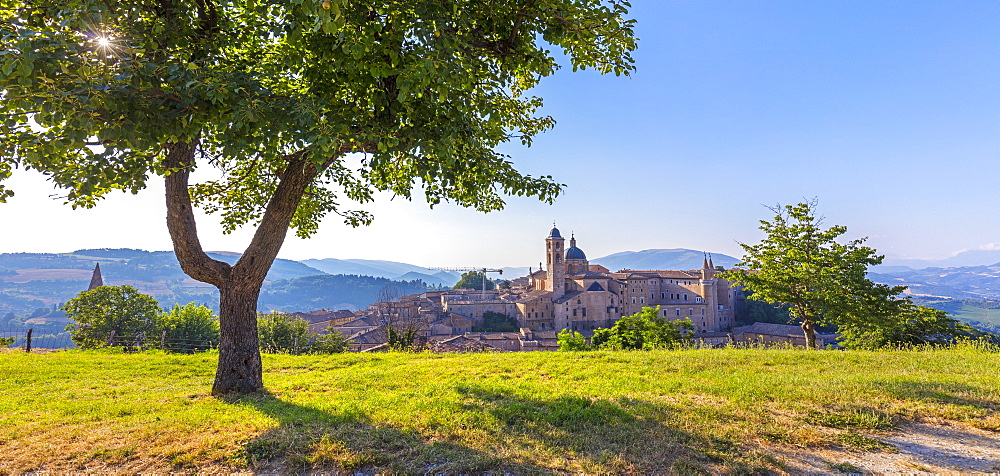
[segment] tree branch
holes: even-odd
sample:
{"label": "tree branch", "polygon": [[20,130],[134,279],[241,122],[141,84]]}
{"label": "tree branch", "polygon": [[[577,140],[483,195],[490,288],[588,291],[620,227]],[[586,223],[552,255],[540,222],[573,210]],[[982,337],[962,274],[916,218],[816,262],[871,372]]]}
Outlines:
{"label": "tree branch", "polygon": [[189,174],[194,164],[194,157],[197,146],[197,139],[191,143],[176,143],[167,145],[168,153],[163,165],[168,169],[165,179],[166,190],[167,224],[176,256],[183,271],[194,279],[220,287],[230,276],[232,267],[224,262],[212,259],[203,250],[198,237],[191,199],[188,189]]}

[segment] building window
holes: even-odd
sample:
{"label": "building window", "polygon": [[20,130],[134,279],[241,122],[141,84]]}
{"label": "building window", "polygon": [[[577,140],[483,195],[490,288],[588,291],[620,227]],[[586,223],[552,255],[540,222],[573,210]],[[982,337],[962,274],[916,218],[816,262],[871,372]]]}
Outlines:
{"label": "building window", "polygon": [[681,312],[680,308],[677,308],[676,311],[676,316],[680,316]]}
{"label": "building window", "polygon": [[587,317],[587,310],[588,309],[584,308],[582,310],[582,317]]}
{"label": "building window", "polygon": [[573,309],[573,314],[572,314],[575,318],[577,315],[577,309]]}
{"label": "building window", "polygon": [[684,301],[687,301],[688,299],[688,294],[686,293],[684,293],[683,298]]}
{"label": "building window", "polygon": [[695,302],[698,303],[702,303],[702,298],[700,297],[695,297]]}
{"label": "building window", "polygon": [[693,309],[691,308],[688,309],[689,313],[689,316],[692,316],[693,314]]}

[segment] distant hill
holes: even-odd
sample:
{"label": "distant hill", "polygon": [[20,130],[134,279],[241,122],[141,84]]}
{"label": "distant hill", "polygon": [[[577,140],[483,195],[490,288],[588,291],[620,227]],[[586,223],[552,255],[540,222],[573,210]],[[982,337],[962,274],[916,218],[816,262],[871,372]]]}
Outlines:
{"label": "distant hill", "polygon": [[348,309],[353,310],[364,309],[378,300],[380,291],[390,287],[392,295],[400,296],[428,291],[428,286],[420,280],[400,281],[367,276],[347,275],[317,275],[270,282],[262,289],[257,308],[264,312],[274,310],[290,312],[323,309]]}
{"label": "distant hill", "polygon": [[974,266],[942,268],[938,267],[915,269],[896,267],[887,269],[876,267],[874,271],[869,273],[869,278],[876,282],[894,285],[905,285],[909,287],[907,292],[916,295],[947,297],[955,299],[1000,299],[1000,263],[988,266]]}
{"label": "distant hill", "polygon": [[[694,250],[676,248],[678,249],[654,249],[639,251],[629,251],[616,253],[603,257],[590,260],[590,264],[599,264],[606,267],[613,272],[624,269],[643,270],[693,270],[702,268],[704,256],[703,252]],[[729,268],[738,263],[739,259],[724,254],[712,253],[713,265]]]}
{"label": "distant hill", "polygon": [[[459,281],[464,271],[451,271],[428,268],[400,262],[382,260],[344,259],[327,258],[323,259],[312,259],[302,260],[301,263],[334,275],[338,274],[380,277],[406,281],[416,279],[422,279],[425,283],[437,286],[451,287]],[[503,275],[489,274],[490,279],[513,279],[528,275],[529,267],[503,267]]]}
{"label": "distant hill", "polygon": [[934,260],[893,258],[889,257],[885,259],[882,266],[875,268],[881,272],[883,267],[905,267],[913,269],[938,268],[946,268],[980,266],[1000,264],[1000,250],[967,250],[947,258]]}
{"label": "distant hill", "polygon": [[[178,303],[194,302],[217,306],[218,293],[213,286],[192,280],[184,274],[172,252],[129,249],[88,249],[65,253],[0,253],[0,313],[28,313],[42,307],[49,307],[66,302],[88,286],[95,263],[100,263],[105,283],[111,285],[132,285],[144,293],[152,295],[166,308]],[[268,280],[278,280],[325,274],[323,272],[293,260],[277,259],[268,274]],[[226,252],[209,252],[213,258],[232,263],[239,259],[239,254]]]}
{"label": "distant hill", "polygon": [[346,259],[324,258],[326,259],[312,259],[302,260],[301,263],[323,271],[328,274],[360,275],[393,279],[401,279],[409,273],[417,273],[424,276],[434,276],[434,284],[439,284],[449,287],[453,285],[461,278],[461,273],[448,271],[436,270],[415,265],[391,261],[380,260]]}

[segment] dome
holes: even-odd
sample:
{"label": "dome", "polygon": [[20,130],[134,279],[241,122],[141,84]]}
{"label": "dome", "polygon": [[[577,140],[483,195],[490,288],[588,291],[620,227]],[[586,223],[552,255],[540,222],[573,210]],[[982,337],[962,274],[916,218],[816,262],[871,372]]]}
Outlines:
{"label": "dome", "polygon": [[549,238],[561,238],[561,235],[559,230],[555,227],[553,227],[550,232]]}
{"label": "dome", "polygon": [[580,249],[575,246],[572,246],[566,250],[565,255],[565,260],[581,260],[586,261],[586,256],[584,252]]}

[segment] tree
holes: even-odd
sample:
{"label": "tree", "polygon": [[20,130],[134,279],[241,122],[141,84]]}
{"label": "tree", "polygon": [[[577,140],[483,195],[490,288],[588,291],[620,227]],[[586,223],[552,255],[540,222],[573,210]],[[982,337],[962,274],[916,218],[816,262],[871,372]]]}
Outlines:
{"label": "tree", "polygon": [[113,332],[117,342],[119,338],[134,342],[144,343],[148,340],[152,342],[157,326],[157,318],[162,311],[155,299],[139,292],[132,286],[101,286],[92,290],[82,292],[62,306],[66,316],[73,320],[67,327],[75,344],[80,348],[87,349],[99,348],[109,344]]}
{"label": "tree", "polygon": [[416,349],[417,330],[413,328],[410,328],[399,330],[391,326],[386,326],[387,336],[387,345],[390,350],[397,351],[410,351]]}
{"label": "tree", "polygon": [[[36,169],[67,190],[66,199],[75,206],[91,207],[111,190],[140,191],[151,174],[163,177],[166,187],[167,225],[180,266],[191,278],[217,286],[220,292],[221,352],[212,393],[253,392],[263,387],[255,309],[260,287],[290,227],[302,238],[313,234],[324,214],[339,213],[351,227],[370,223],[371,214],[345,206],[345,200],[365,204],[381,191],[406,199],[421,195],[431,206],[447,201],[486,212],[503,208],[503,195],[530,196],[551,203],[563,187],[549,176],[535,177],[518,172],[496,146],[515,139],[526,145],[555,122],[536,113],[543,102],[528,92],[560,67],[551,48],[560,50],[572,70],[592,68],[601,73],[630,74],[636,42],[626,0],[517,0],[484,5],[457,0],[311,1],[266,2],[178,0],[149,2],[110,0],[8,0],[0,13],[0,95],[0,180],[17,168]],[[234,266],[208,257],[199,241],[193,207],[220,214],[227,232],[249,223],[257,226],[253,239]],[[192,185],[189,176],[199,164],[217,168],[222,178]],[[12,193],[0,187],[0,201]]]}
{"label": "tree", "polygon": [[298,353],[306,349],[312,335],[309,331],[307,321],[284,313],[273,312],[266,314],[262,313],[258,315],[258,324],[261,350],[270,353]]}
{"label": "tree", "polygon": [[489,311],[483,312],[483,324],[480,326],[473,326],[472,331],[475,332],[517,332],[520,328],[516,319],[497,312]]}
{"label": "tree", "polygon": [[461,278],[453,287],[453,289],[495,290],[495,284],[491,279],[487,278],[485,273],[480,271],[470,271],[463,273]]}
{"label": "tree", "polygon": [[850,349],[868,349],[873,350],[893,346],[905,346],[925,344],[949,344],[958,336],[976,334],[974,329],[948,316],[947,312],[913,304],[908,298],[902,300],[899,311],[883,315],[866,312],[844,321],[838,328],[844,346]]}
{"label": "tree", "polygon": [[569,330],[571,329],[562,329],[557,336],[557,340],[559,347],[559,351],[579,351],[590,350],[591,346],[587,344],[586,339],[580,332]]}
{"label": "tree", "polygon": [[199,349],[207,349],[219,342],[219,324],[218,319],[210,308],[192,302],[183,306],[175,305],[171,311],[161,315],[158,320],[158,329],[161,333],[165,332],[168,350],[183,352],[192,352]]}
{"label": "tree", "polygon": [[721,273],[720,277],[741,285],[753,293],[754,298],[768,303],[788,305],[792,317],[800,321],[808,348],[816,349],[815,327],[820,324],[841,325],[862,315],[887,316],[897,314],[903,303],[895,297],[905,290],[905,286],[892,287],[871,282],[866,275],[868,266],[880,264],[884,258],[876,254],[874,249],[862,245],[864,238],[850,241],[844,245],[835,240],[847,231],[846,227],[836,225],[826,229],[821,228],[822,219],[815,215],[816,201],[770,208],[776,214],[772,221],[761,220],[760,229],[766,233],[765,238],[757,245],[740,244],[744,251],[741,268]]}
{"label": "tree", "polygon": [[602,328],[596,329],[591,341],[594,348],[620,350],[646,350],[669,347],[691,343],[695,328],[689,318],[678,320],[668,321],[660,316],[660,306],[654,307],[643,307],[641,311],[631,316],[622,317],[612,328]]}
{"label": "tree", "polygon": [[327,330],[327,334],[322,334],[314,335],[307,348],[307,352],[315,354],[323,354],[342,353],[348,351],[348,340],[338,331],[331,325]]}

